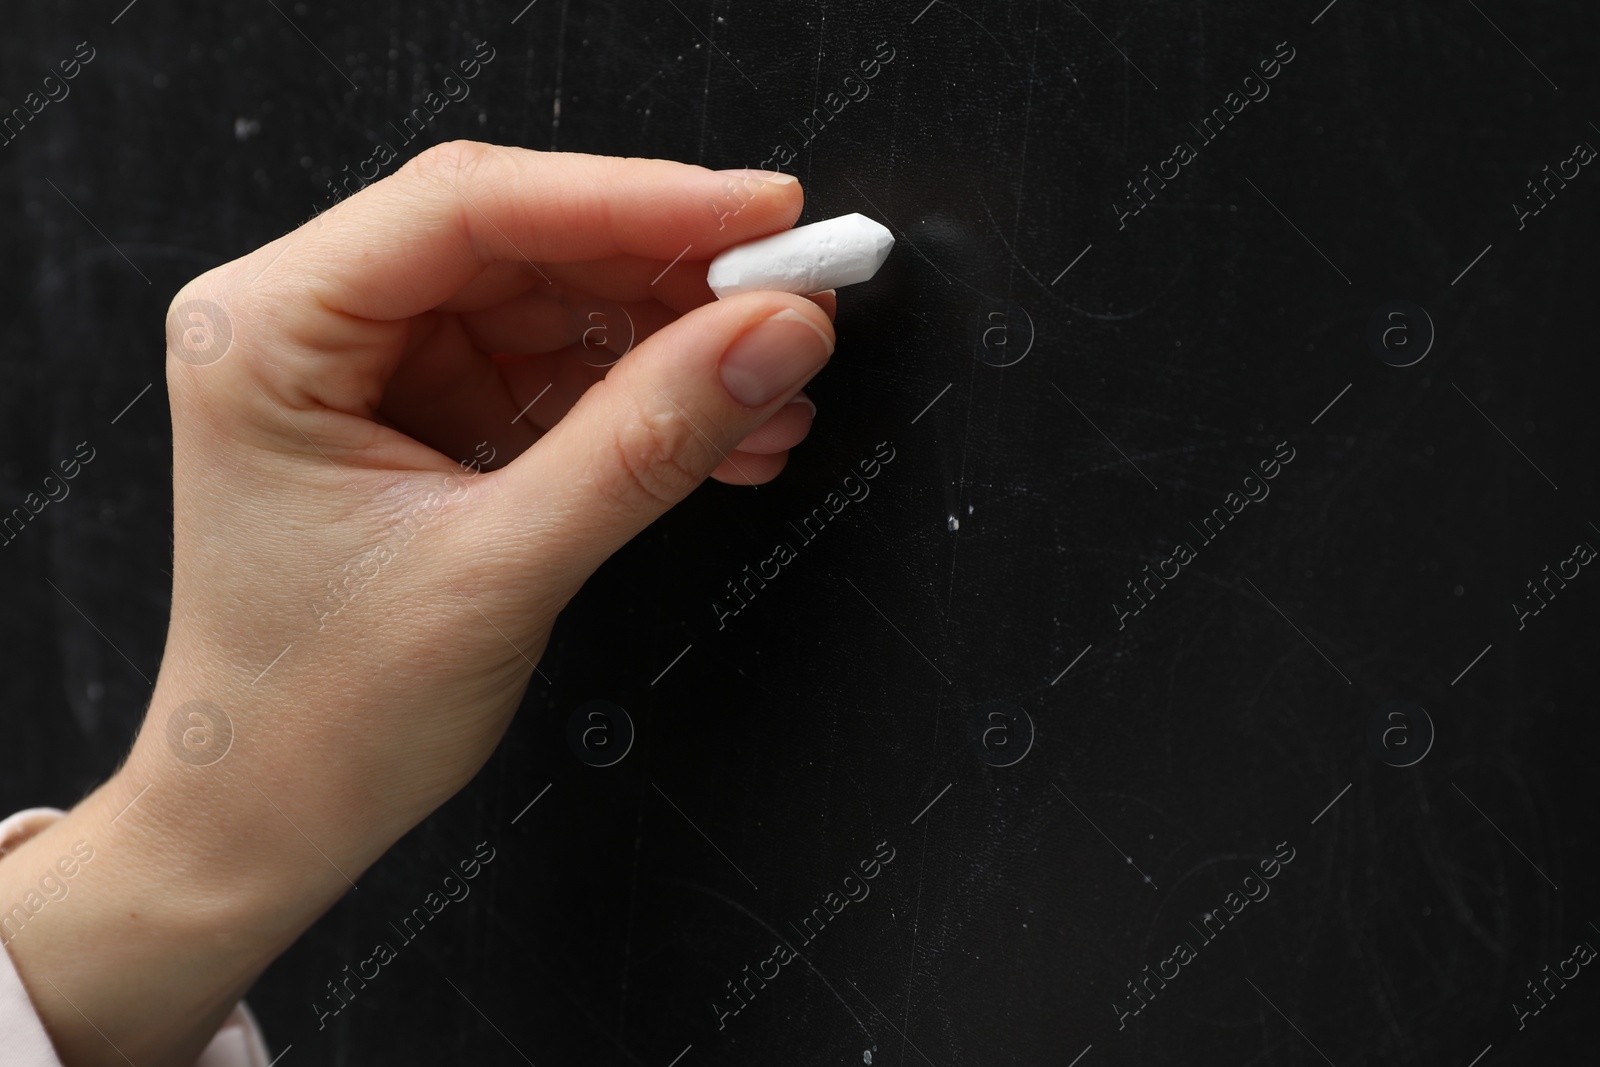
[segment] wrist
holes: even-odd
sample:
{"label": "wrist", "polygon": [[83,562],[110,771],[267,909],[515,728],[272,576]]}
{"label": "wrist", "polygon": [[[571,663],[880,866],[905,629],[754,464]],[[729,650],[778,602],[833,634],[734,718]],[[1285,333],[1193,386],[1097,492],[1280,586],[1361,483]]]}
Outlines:
{"label": "wrist", "polygon": [[122,768],[86,801],[111,840],[128,842],[128,851],[137,856],[137,876],[160,894],[163,919],[188,933],[234,939],[229,931],[250,930],[250,941],[235,943],[236,950],[277,954],[348,890],[377,854],[351,855],[349,842],[329,831],[328,803],[318,790],[252,758],[248,738],[231,737],[226,713],[207,701],[164,701],[159,684],[147,721]]}
{"label": "wrist", "polygon": [[[339,814],[323,793],[250,761],[247,737],[224,745],[226,725],[168,694],[182,689],[164,669],[144,728],[123,767],[79,804],[0,860],[0,909],[21,908],[8,925],[0,915],[0,936],[65,1064],[102,1062],[110,1041],[138,1063],[192,1062],[237,1000],[264,968],[342,895],[388,841],[352,853],[361,828],[350,824],[343,838],[330,831]],[[238,693],[220,698],[237,708]]]}
{"label": "wrist", "polygon": [[0,900],[22,909],[5,928],[6,948],[64,1064],[120,1062],[123,1053],[140,1063],[192,1062],[248,986],[315,916],[285,912],[282,903],[243,884],[208,852],[203,835],[182,833],[181,826],[196,822],[193,811],[170,822],[177,833],[160,824],[173,813],[153,801],[162,784],[147,788],[120,772],[59,820],[37,833],[0,861]]}

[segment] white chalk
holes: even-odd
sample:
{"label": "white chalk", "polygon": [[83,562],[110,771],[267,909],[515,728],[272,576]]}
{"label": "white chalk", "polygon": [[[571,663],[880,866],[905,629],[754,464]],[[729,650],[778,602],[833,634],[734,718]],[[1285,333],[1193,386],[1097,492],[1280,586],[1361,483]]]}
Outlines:
{"label": "white chalk", "polygon": [[718,298],[757,290],[774,290],[806,295],[870,280],[881,266],[895,242],[890,230],[861,214],[856,213],[799,227],[727,249],[711,261],[706,280]]}

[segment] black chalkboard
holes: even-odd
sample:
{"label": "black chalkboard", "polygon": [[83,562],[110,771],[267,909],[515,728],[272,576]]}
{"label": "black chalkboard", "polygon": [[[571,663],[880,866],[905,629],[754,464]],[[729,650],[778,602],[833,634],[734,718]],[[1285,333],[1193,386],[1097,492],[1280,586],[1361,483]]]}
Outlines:
{"label": "black chalkboard", "polygon": [[[69,805],[111,771],[131,740],[158,666],[169,599],[171,497],[162,315],[180,284],[281,234],[431,143],[462,137],[540,149],[665,157],[717,167],[780,165],[805,181],[808,222],[858,210],[892,227],[898,245],[876,280],[841,293],[839,353],[810,389],[820,417],[780,480],[756,493],[711,483],[610,561],[565,614],[509,737],[473,784],[393,849],[248,995],[283,1063],[792,1064],[1553,1064],[1589,1059],[1600,977],[1530,988],[1600,935],[1593,856],[1596,599],[1592,301],[1599,197],[1594,8],[1574,2],[990,3],[439,2],[389,7],[115,1],[12,7],[0,50],[0,185],[5,191],[0,513],[14,517],[0,550],[8,607],[0,802]],[[439,914],[397,930],[458,862],[478,859],[479,876]],[[328,988],[382,942],[393,955],[348,1004]],[[775,579],[743,585],[779,542],[793,553]],[[877,473],[834,508],[845,479],[875,459]]]}

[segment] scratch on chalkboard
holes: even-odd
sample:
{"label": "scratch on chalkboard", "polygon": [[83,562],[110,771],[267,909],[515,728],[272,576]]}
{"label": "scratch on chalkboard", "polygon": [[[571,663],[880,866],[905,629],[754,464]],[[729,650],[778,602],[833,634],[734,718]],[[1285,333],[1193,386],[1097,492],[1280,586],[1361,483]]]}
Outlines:
{"label": "scratch on chalkboard", "polygon": [[[963,433],[960,465],[953,492],[946,493],[947,510],[950,515],[958,515],[960,502],[965,486],[965,474],[968,454],[971,442],[972,418],[975,401],[975,387],[977,371],[980,365],[979,361],[971,361],[967,394],[966,417]],[[960,543],[959,526],[952,544],[950,573],[947,585],[947,597],[944,612],[947,617],[952,604],[957,562],[957,553]]]}
{"label": "scratch on chalkboard", "polygon": [[953,10],[984,32],[1006,58],[1007,62],[1012,62],[1012,58],[998,38],[982,23],[956,5],[945,0],[933,0],[923,10],[920,14],[911,20],[913,25],[936,4]]}
{"label": "scratch on chalkboard", "polygon": [[[738,901],[704,884],[668,877],[664,882],[708,895],[728,905],[755,922],[779,941],[787,945],[788,937]],[[869,1041],[874,1037],[850,1005],[827,978],[805,954],[791,949],[795,957],[805,964],[844,1007]]]}
{"label": "scratch on chalkboard", "polygon": [[910,1039],[904,1035],[910,1024],[909,1020],[913,990],[916,974],[916,951],[923,884],[925,879],[928,828],[932,823],[924,823],[922,847],[917,875],[917,894],[913,917],[913,932],[909,965],[910,971],[903,996],[904,1002],[904,1009],[900,1031],[902,1038],[901,1057],[903,1062],[905,1051],[905,1045]]}
{"label": "scratch on chalkboard", "polygon": [[550,151],[557,151],[560,125],[563,89],[563,77],[568,13],[570,0],[563,0],[557,38],[554,94],[552,108],[552,125]]}
{"label": "scratch on chalkboard", "polygon": [[[1030,134],[1032,103],[1034,93],[1039,31],[1039,6],[1036,2],[1033,42],[1027,81],[1027,95],[1025,106],[1017,185],[1014,197],[1016,203],[1011,239],[1015,242],[1021,226],[1023,197],[1026,179],[1027,147]],[[1006,294],[1008,302],[1013,295],[1012,281],[1015,274],[1008,273]],[[1021,264],[1013,255],[1013,267]]]}
{"label": "scratch on chalkboard", "polygon": [[[825,49],[826,21],[826,4],[819,4],[819,22],[811,108],[814,114],[817,106],[820,87],[820,71]],[[815,153],[814,149],[808,144],[805,184],[810,184]]]}
{"label": "scratch on chalkboard", "polygon": [[626,1028],[628,999],[632,966],[635,958],[633,948],[636,921],[638,912],[640,876],[644,838],[644,795],[636,791],[633,810],[633,846],[628,894],[627,919],[623,949],[616,1019],[616,1031],[619,1041]]}

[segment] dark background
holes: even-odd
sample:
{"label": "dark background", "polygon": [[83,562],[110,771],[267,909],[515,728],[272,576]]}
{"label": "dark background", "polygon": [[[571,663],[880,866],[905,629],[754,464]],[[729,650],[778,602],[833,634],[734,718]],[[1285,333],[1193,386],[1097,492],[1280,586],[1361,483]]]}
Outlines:
{"label": "dark background", "polygon": [[[130,740],[157,670],[169,602],[170,452],[161,319],[181,282],[286,232],[328,205],[327,181],[359,161],[481,41],[497,56],[426,136],[754,167],[885,41],[893,62],[795,158],[810,221],[857,210],[890,224],[899,243],[877,280],[842,293],[837,357],[811,387],[820,417],[780,480],[756,493],[710,483],[606,566],[565,615],[508,739],[472,786],[405,838],[248,995],[283,1065],[467,1062],[561,1064],[1005,1064],[1547,1064],[1592,1062],[1600,978],[1588,968],[1520,1031],[1513,1003],[1582,939],[1598,945],[1593,777],[1598,577],[1588,567],[1520,631],[1512,600],[1597,531],[1594,291],[1600,180],[1588,166],[1520,229],[1513,202],[1597,131],[1594,7],[1564,2],[1178,2],[606,3],[343,5],[113,3],[8,6],[0,50],[6,112],[87,39],[97,56],[0,156],[6,223],[0,320],[0,512],[8,512],[84,439],[98,452],[71,490],[0,551],[6,667],[0,803],[69,805],[113,769]],[[883,440],[896,450],[865,501],[851,505],[721,632],[710,603]],[[321,1031],[312,1004],[482,841],[497,851],[473,885]],[[569,716],[591,699],[624,707],[638,735],[620,763],[591,768],[567,742]],[[1296,457],[1211,545],[1188,531],[1282,441]],[[807,947],[789,930],[883,841],[896,859]],[[1283,841],[1295,857],[1212,945],[1190,928]],[[781,937],[803,953],[722,1030],[710,1003]],[[1211,145],[1191,129],[1282,42],[1296,55]],[[1199,956],[1121,1031],[1113,1001],[1185,938]],[[1181,539],[1199,556],[1121,630],[1113,603]],[[1182,140],[1199,156],[1119,230],[1125,184]],[[1375,308],[1408,300],[1388,350],[1421,362],[1390,367],[1367,336]]]}

